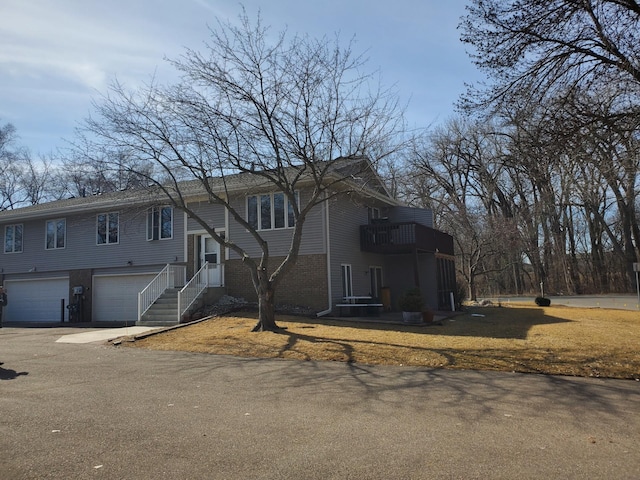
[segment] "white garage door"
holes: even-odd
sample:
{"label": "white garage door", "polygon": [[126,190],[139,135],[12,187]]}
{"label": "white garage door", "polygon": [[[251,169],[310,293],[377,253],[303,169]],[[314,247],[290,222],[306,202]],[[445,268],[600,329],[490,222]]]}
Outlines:
{"label": "white garage door", "polygon": [[93,321],[122,321],[133,322],[137,321],[138,303],[138,293],[142,290],[154,279],[157,274],[142,274],[138,275],[115,275],[93,276],[93,298],[92,317]]}
{"label": "white garage door", "polygon": [[[68,306],[69,278],[52,278],[50,279],[6,280],[4,284],[7,294],[7,305],[3,310],[3,321],[12,322],[59,322],[61,318],[61,299],[64,299],[64,306]],[[68,321],[68,310],[64,307],[64,321]]]}

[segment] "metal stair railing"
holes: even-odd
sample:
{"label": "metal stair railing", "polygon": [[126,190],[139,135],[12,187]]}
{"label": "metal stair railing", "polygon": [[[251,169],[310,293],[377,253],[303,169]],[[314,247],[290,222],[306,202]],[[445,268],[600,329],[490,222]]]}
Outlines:
{"label": "metal stair railing", "polygon": [[205,262],[198,272],[196,272],[192,278],[178,293],[178,322],[200,295],[209,285],[209,263]]}
{"label": "metal stair railing", "polygon": [[178,285],[184,284],[186,275],[186,268],[183,266],[167,264],[158,274],[138,295],[138,321],[141,321],[143,315],[168,288],[174,288]]}

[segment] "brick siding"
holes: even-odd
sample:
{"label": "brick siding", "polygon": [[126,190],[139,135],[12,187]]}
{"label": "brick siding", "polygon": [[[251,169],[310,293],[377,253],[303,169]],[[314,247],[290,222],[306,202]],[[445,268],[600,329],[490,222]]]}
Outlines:
{"label": "brick siding", "polygon": [[[299,257],[296,264],[286,275],[278,286],[275,293],[276,304],[284,304],[309,307],[318,311],[325,310],[328,306],[326,255],[321,254],[305,255]],[[225,284],[229,295],[236,297],[242,297],[249,301],[256,301],[256,295],[248,268],[242,264],[242,260],[227,260],[225,264]],[[276,267],[283,258],[271,258],[271,265]]]}

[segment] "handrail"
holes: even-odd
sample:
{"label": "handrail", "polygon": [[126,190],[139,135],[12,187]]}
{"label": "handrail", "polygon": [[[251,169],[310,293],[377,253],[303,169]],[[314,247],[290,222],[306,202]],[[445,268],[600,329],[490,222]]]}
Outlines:
{"label": "handrail", "polygon": [[180,322],[183,314],[188,310],[198,297],[209,285],[209,262],[205,262],[203,266],[196,272],[192,278],[178,293],[178,322]]}
{"label": "handrail", "polygon": [[169,288],[173,288],[177,285],[184,283],[186,271],[185,266],[167,264],[156,276],[138,295],[138,321],[140,321],[143,315],[164,292]]}

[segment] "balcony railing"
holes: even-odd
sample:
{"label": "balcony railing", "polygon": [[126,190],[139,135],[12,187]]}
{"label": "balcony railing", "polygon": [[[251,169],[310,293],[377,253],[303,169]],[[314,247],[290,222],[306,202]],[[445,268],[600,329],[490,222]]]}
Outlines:
{"label": "balcony railing", "polygon": [[403,223],[384,223],[364,225],[360,226],[361,251],[376,253],[410,253],[415,251],[424,252],[437,252],[448,255],[454,255],[453,239],[450,235],[415,222],[407,222]]}

